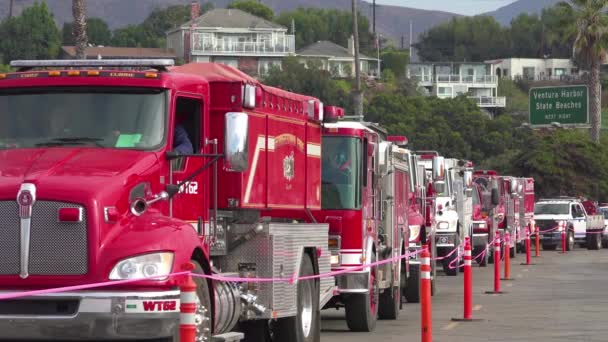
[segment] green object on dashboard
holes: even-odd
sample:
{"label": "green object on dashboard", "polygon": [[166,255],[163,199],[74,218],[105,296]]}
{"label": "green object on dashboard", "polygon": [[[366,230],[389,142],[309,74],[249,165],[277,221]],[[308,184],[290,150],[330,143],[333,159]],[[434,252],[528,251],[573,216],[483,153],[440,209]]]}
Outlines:
{"label": "green object on dashboard", "polygon": [[128,148],[133,147],[141,141],[142,135],[140,134],[120,134],[115,145],[115,147],[122,148]]}

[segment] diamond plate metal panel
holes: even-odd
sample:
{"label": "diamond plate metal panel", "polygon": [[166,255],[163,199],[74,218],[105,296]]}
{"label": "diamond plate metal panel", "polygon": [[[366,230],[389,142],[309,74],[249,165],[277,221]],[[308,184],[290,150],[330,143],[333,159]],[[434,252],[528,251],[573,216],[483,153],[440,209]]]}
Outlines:
{"label": "diamond plate metal panel", "polygon": [[20,270],[20,230],[19,207],[16,201],[0,201],[0,275],[8,275],[19,274]]}
{"label": "diamond plate metal panel", "polygon": [[58,223],[58,208],[82,208],[78,205],[69,203],[45,201],[38,201],[33,208],[31,233],[30,260],[29,270],[31,275],[82,275],[87,273],[88,265],[88,260],[87,218],[86,211],[83,207],[83,221],[76,223]]}
{"label": "diamond plate metal panel", "polygon": [[[273,223],[265,226],[264,230],[248,241],[230,251],[227,256],[214,258],[215,264],[220,267],[222,272],[238,272],[239,264],[256,264],[257,277],[264,278],[289,278],[294,274],[299,265],[305,247],[318,247],[322,252],[318,260],[320,274],[330,273],[330,254],[327,247],[328,241],[328,226],[324,224],[283,224]],[[286,317],[295,315],[297,306],[297,285],[283,282],[261,283],[257,284],[259,303],[269,308],[263,318],[270,318],[271,313],[275,311],[278,317]],[[325,278],[320,281],[320,298],[334,287],[336,281],[332,278]],[[233,232],[241,230],[237,228],[231,231]]]}

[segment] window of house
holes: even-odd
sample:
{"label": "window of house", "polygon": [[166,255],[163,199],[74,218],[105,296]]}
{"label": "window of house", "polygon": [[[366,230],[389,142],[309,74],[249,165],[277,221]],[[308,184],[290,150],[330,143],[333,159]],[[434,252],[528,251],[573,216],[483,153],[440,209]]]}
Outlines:
{"label": "window of house", "polygon": [[523,70],[523,77],[526,79],[533,80],[535,77],[535,68],[533,67],[524,67]]}
{"label": "window of house", "polygon": [[438,94],[443,95],[451,95],[451,88],[447,87],[438,87]]}
{"label": "window of house", "polygon": [[556,68],[555,71],[555,76],[561,76],[566,74],[566,69],[564,68]]}

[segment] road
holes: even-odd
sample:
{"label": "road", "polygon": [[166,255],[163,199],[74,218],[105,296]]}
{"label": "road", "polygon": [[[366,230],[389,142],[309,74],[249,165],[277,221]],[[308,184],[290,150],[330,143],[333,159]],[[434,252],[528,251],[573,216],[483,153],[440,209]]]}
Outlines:
{"label": "road", "polygon": [[[512,281],[500,283],[505,294],[489,295],[483,292],[493,289],[493,264],[486,268],[473,267],[473,318],[484,319],[479,322],[451,322],[451,317],[462,317],[463,276],[451,277],[438,274],[437,293],[433,298],[433,342],[518,341],[608,341],[608,325],[606,319],[608,312],[608,250],[592,251],[578,248],[566,255],[553,251],[542,251],[540,258],[531,258],[536,265],[524,266],[519,264],[525,261],[525,255],[519,253],[512,263]],[[325,310],[323,314],[321,342],[420,341],[420,304],[405,304],[398,321],[378,321],[375,333],[353,333],[348,331],[342,310]]]}

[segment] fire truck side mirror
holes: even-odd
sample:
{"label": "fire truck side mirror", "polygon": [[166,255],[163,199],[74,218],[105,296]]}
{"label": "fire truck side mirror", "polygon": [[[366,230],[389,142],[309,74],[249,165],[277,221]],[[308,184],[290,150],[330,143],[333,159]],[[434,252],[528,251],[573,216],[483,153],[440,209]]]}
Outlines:
{"label": "fire truck side mirror", "polygon": [[463,176],[463,180],[465,189],[468,190],[472,189],[473,185],[473,175],[472,171],[468,170],[465,170]]}
{"label": "fire truck side mirror", "polygon": [[247,170],[249,165],[248,160],[249,153],[248,148],[248,116],[246,113],[238,112],[228,112],[225,117],[224,154],[224,161],[227,171],[234,172],[243,172]]}
{"label": "fire truck side mirror", "polygon": [[499,204],[500,202],[498,189],[496,188],[492,188],[491,193],[491,202],[493,206],[495,206]]}
{"label": "fire truck side mirror", "polygon": [[[444,157],[440,156],[434,156],[432,162],[432,166],[433,180],[438,181],[444,181],[445,177],[445,164]],[[441,192],[443,191],[439,191],[437,192]]]}

